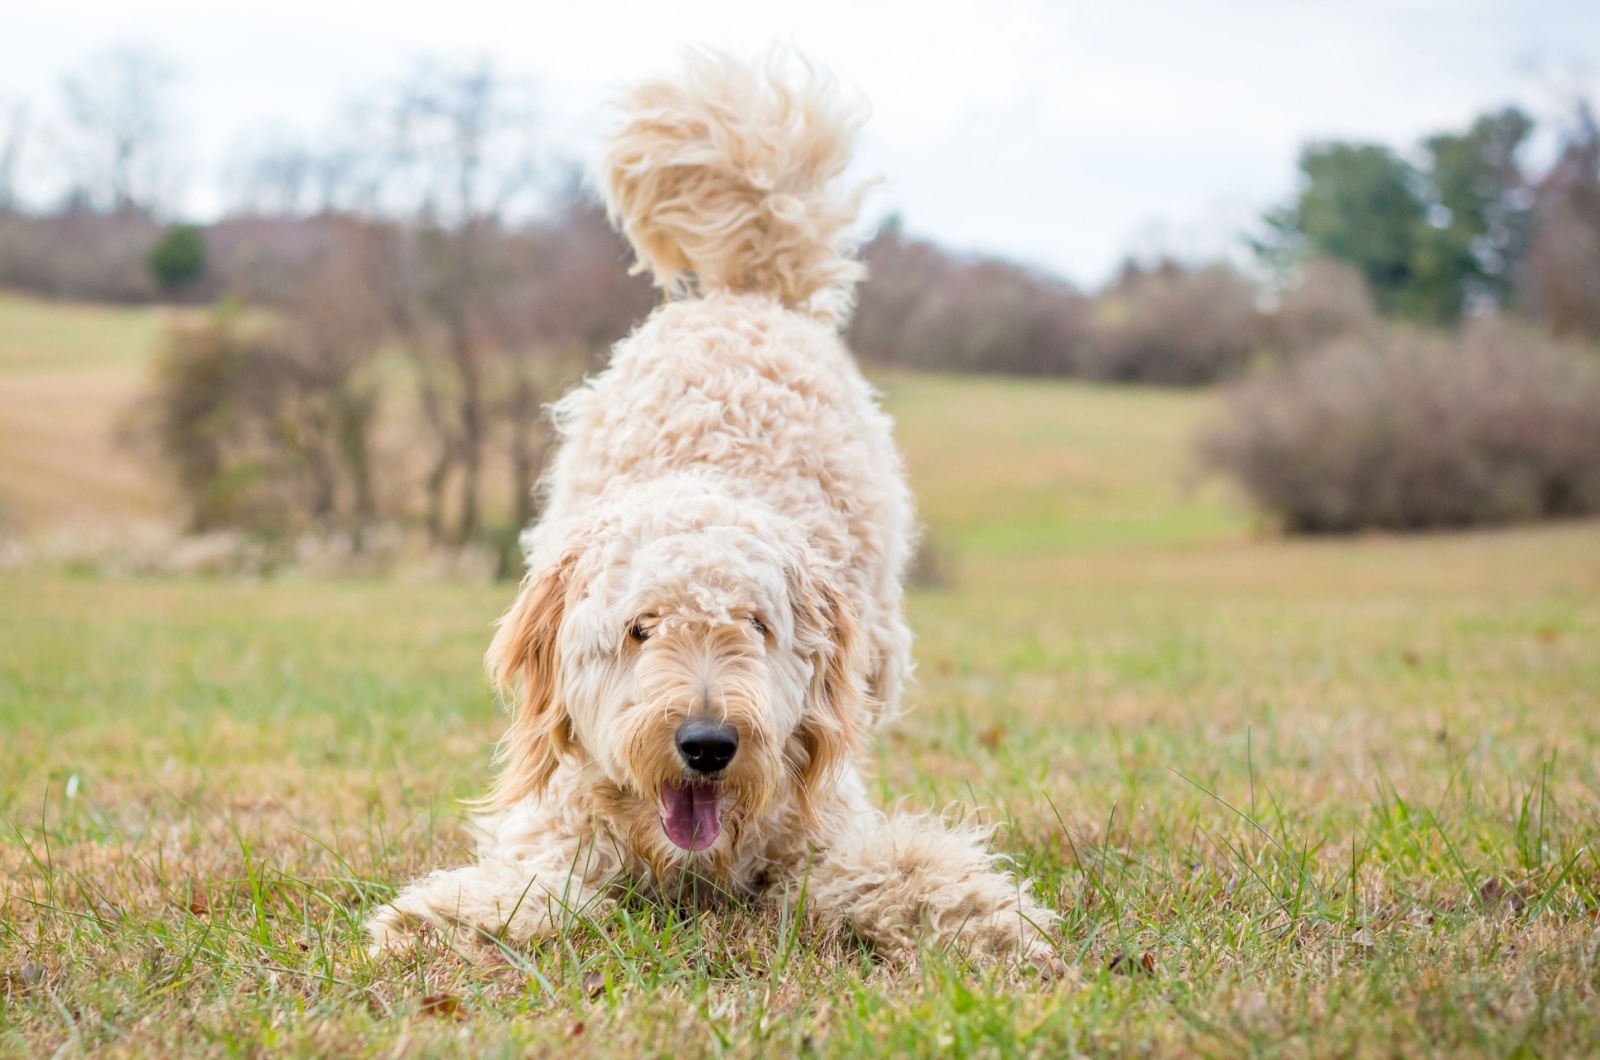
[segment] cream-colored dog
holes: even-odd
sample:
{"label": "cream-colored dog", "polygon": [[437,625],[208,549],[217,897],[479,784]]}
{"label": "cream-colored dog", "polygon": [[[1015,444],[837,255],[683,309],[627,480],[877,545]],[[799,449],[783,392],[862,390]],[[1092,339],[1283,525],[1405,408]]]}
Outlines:
{"label": "cream-colored dog", "polygon": [[836,191],[858,121],[829,80],[808,67],[795,84],[775,60],[757,68],[698,53],[681,80],[646,83],[623,100],[626,122],[611,141],[603,172],[608,209],[660,286],[674,296],[616,347],[610,366],[556,405],[560,447],[547,478],[548,510],[524,538],[530,571],[489,650],[488,666],[515,703],[478,863],[418,879],[370,921],[377,950],[403,949],[425,934],[468,945],[487,936],[512,944],[553,934],[567,917],[600,909],[628,885],[674,897],[700,882],[757,901],[803,902],[816,923],[853,930],[891,960],[913,959],[923,941],[978,957],[1057,964],[1043,930],[1056,919],[985,850],[986,832],[915,814],[884,815],[867,798],[858,761],[873,730],[892,716],[909,669],[910,635],[902,616],[902,579],[914,535],[912,507],[890,424],[838,336],[863,268],[851,260],[846,232],[860,195]]}

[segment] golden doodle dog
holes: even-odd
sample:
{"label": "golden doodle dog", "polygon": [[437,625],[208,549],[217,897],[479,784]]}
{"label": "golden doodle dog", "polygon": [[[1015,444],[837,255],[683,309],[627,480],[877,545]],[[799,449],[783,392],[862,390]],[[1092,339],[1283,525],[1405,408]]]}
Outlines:
{"label": "golden doodle dog", "polygon": [[809,67],[792,79],[778,58],[753,66],[698,52],[680,79],[647,83],[623,99],[625,122],[610,142],[602,174],[608,210],[669,299],[615,349],[609,367],[565,397],[553,410],[561,441],[546,480],[546,514],[524,537],[530,572],[488,651],[488,665],[514,708],[477,863],[417,879],[369,922],[376,952],[405,950],[424,937],[470,946],[491,937],[514,945],[554,934],[569,917],[599,912],[627,887],[674,898],[693,888],[758,902],[803,903],[814,924],[855,933],[891,961],[914,960],[925,943],[987,961],[1018,959],[1058,969],[1046,931],[1057,918],[986,849],[987,830],[873,807],[859,765],[871,733],[893,716],[911,665],[901,586],[914,535],[912,504],[889,422],[839,336],[864,268],[852,260],[848,232],[861,192],[838,189],[859,120],[830,79]]}

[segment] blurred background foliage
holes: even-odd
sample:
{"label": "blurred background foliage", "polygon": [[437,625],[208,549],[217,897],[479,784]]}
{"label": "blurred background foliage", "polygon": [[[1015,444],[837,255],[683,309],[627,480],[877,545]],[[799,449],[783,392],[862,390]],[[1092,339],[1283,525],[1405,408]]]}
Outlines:
{"label": "blurred background foliage", "polygon": [[[272,141],[234,168],[230,213],[207,225],[181,224],[162,211],[172,132],[166,67],[145,53],[118,53],[64,86],[69,126],[51,141],[70,153],[72,180],[57,203],[22,204],[12,190],[33,142],[21,112],[0,121],[0,287],[51,299],[188,306],[170,316],[153,373],[121,436],[168,480],[190,532],[236,531],[267,547],[307,534],[335,535],[357,556],[408,534],[437,551],[487,553],[502,576],[519,570],[515,533],[537,515],[536,484],[550,438],[541,408],[589,370],[656,302],[574,168],[538,151],[528,86],[499,77],[488,64],[421,63],[409,79],[376,94],[336,144]],[[1572,100],[1551,162],[1536,171],[1526,161],[1535,121],[1510,108],[1408,145],[1321,141],[1303,147],[1298,192],[1240,238],[1251,254],[1234,261],[1131,260],[1100,290],[1084,290],[1036,268],[943,248],[892,215],[862,242],[869,273],[846,338],[870,370],[1066,377],[1120,383],[1228,389],[1195,438],[1195,465],[1229,478],[1278,525],[1297,532],[1424,528],[1575,515],[1600,510],[1600,394],[1594,345],[1600,338],[1600,130],[1586,101]]]}

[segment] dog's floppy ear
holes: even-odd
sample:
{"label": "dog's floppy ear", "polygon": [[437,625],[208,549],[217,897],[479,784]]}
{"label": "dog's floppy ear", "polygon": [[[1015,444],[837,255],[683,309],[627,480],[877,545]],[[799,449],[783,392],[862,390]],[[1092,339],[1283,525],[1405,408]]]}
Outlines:
{"label": "dog's floppy ear", "polygon": [[486,665],[497,688],[511,700],[512,724],[503,737],[497,756],[503,767],[486,802],[493,807],[506,807],[526,797],[543,791],[572,742],[567,712],[559,696],[557,642],[577,554],[572,552],[541,570],[530,570],[510,611],[504,617],[486,656]]}
{"label": "dog's floppy ear", "polygon": [[805,710],[795,738],[804,760],[795,762],[802,806],[808,816],[812,811],[810,795],[859,748],[866,735],[866,712],[864,699],[859,624],[853,607],[826,575],[795,567],[790,572],[790,588],[795,610],[798,649],[811,655],[812,675]]}

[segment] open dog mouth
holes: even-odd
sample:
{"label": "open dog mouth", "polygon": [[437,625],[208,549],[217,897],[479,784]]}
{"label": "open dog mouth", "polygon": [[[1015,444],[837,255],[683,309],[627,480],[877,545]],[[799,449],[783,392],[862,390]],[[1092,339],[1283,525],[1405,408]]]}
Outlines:
{"label": "open dog mouth", "polygon": [[663,827],[670,840],[679,848],[689,851],[703,851],[714,843],[720,832],[720,817],[723,792],[718,784],[700,781],[665,781],[661,790],[662,818]]}

